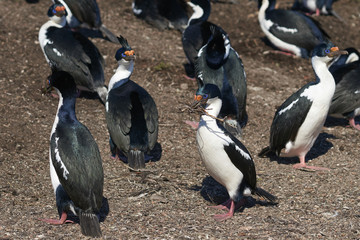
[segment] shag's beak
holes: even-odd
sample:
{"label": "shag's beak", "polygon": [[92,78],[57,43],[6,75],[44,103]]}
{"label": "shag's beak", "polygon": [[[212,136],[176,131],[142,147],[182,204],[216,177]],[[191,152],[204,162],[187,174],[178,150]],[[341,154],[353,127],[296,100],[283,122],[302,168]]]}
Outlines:
{"label": "shag's beak", "polygon": [[191,105],[191,108],[194,109],[195,109],[202,105],[206,104],[207,100],[208,99],[204,99],[201,95],[195,95],[194,97],[194,101]]}
{"label": "shag's beak", "polygon": [[65,15],[66,15],[66,10],[64,6],[58,6],[55,8],[56,12],[55,15],[59,17],[61,17]]}
{"label": "shag's beak", "polygon": [[128,61],[135,60],[135,54],[134,50],[128,50],[127,52],[126,50],[124,54],[127,55],[123,58]]}
{"label": "shag's beak", "polygon": [[330,49],[330,53],[327,54],[328,57],[332,58],[336,57],[340,55],[348,54],[348,52],[344,50],[339,50],[339,48],[337,47],[333,47]]}

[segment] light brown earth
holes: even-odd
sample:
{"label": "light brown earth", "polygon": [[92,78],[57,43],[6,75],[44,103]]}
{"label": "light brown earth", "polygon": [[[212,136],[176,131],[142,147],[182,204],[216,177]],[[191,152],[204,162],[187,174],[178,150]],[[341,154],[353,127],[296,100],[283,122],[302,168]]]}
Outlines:
{"label": "light brown earth", "polygon": [[[259,159],[256,154],[268,144],[270,126],[275,110],[284,100],[305,83],[315,79],[309,61],[265,52],[272,49],[262,41],[263,35],[257,21],[257,3],[253,1],[239,0],[239,4],[214,3],[210,19],[228,32],[233,46],[242,58],[247,73],[249,122],[244,131],[244,143],[254,158],[258,175],[258,185],[277,196],[280,202],[276,207],[266,206],[261,199],[254,198],[246,208],[235,213],[234,217],[222,223],[216,221],[211,217],[220,211],[208,208],[227,199],[227,193],[222,187],[209,177],[200,159],[195,141],[195,132],[183,120],[197,120],[198,116],[180,111],[184,103],[190,103],[196,88],[195,82],[185,79],[183,65],[186,61],[182,48],[180,32],[172,31],[159,31],[133,16],[131,9],[131,0],[100,0],[99,4],[104,24],[115,33],[124,35],[136,51],[137,59],[132,79],[148,90],[156,101],[160,116],[159,142],[163,151],[160,161],[147,164],[148,174],[131,174],[124,164],[110,159],[107,128],[105,124],[104,109],[98,100],[77,99],[77,118],[89,128],[96,140],[102,155],[105,177],[104,195],[109,201],[110,213],[101,225],[104,239],[360,239],[360,204],[359,131],[346,127],[346,120],[328,121],[313,149],[309,152],[310,164],[331,168],[331,172],[309,172],[294,170],[291,166],[297,159]],[[82,239],[79,224],[52,226],[36,220],[40,218],[58,218],[49,173],[49,162],[48,158],[49,136],[58,104],[57,99],[43,95],[40,90],[50,71],[39,45],[37,38],[39,28],[47,19],[46,13],[51,1],[43,0],[30,5],[23,0],[0,0],[0,127],[0,239]],[[334,9],[347,21],[346,26],[333,17],[320,16],[316,18],[340,48],[360,47],[360,2],[356,0],[341,0],[334,3]],[[92,39],[106,59],[106,84],[117,66],[114,56],[118,46],[101,39]],[[280,7],[290,7],[290,1],[280,1]]]}

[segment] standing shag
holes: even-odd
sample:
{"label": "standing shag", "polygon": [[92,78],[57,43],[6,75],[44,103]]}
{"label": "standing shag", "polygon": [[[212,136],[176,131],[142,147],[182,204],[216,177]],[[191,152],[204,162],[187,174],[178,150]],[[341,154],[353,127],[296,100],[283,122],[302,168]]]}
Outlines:
{"label": "standing shag", "polygon": [[87,236],[98,237],[102,236],[99,221],[99,215],[103,197],[103,187],[104,177],[101,156],[97,144],[88,129],[77,120],[75,113],[75,105],[77,93],[76,86],[72,76],[64,72],[54,72],[50,78],[50,85],[56,89],[59,96],[59,100],[58,109],[52,129],[50,139],[50,172],[52,184],[56,198],[56,203],[60,218],[59,220],[45,219],[41,220],[51,224],[62,224],[68,222],[67,218],[68,214],[74,214],[79,217],[81,229],[82,233]]}
{"label": "standing shag", "polygon": [[268,39],[273,45],[281,50],[299,57],[307,58],[312,54],[310,54],[314,47],[328,39],[329,37],[320,27],[318,23],[317,23],[309,17],[299,12],[281,9],[275,9],[276,0],[259,0],[259,9],[258,18],[260,26]]}
{"label": "standing shag", "polygon": [[112,155],[116,156],[120,151],[126,155],[131,169],[138,170],[145,167],[145,153],[149,153],[154,147],[156,143],[158,134],[158,113],[156,105],[153,99],[146,90],[134,82],[129,79],[133,71],[134,65],[135,55],[134,51],[122,36],[118,39],[122,46],[116,53],[115,57],[119,65],[115,73],[109,83],[108,95],[106,103],[106,115],[107,125],[110,136],[110,147]]}
{"label": "standing shag", "polygon": [[197,59],[195,63],[196,74],[198,82],[198,87],[207,83],[211,83],[217,85],[221,89],[222,99],[222,107],[219,114],[220,118],[226,118],[224,126],[234,135],[237,137],[241,137],[241,128],[245,126],[247,122],[246,104],[247,92],[246,76],[243,64],[237,52],[231,47],[229,37],[218,28],[211,26],[212,35],[208,43],[200,49]]}
{"label": "standing shag", "polygon": [[346,51],[341,51],[330,42],[318,45],[313,51],[311,59],[316,81],[308,83],[288,98],[276,111],[270,130],[270,145],[262,150],[258,155],[262,157],[273,151],[280,157],[299,157],[300,163],[293,166],[295,168],[307,168],[317,170],[328,170],[330,169],[306,165],[305,160],[306,155],[312,147],[320,132],[324,124],[335,90],[335,81],[327,66],[335,57],[341,54],[346,54]]}
{"label": "standing shag", "polygon": [[330,116],[340,118],[344,118],[348,119],[350,126],[360,131],[360,125],[355,123],[355,117],[360,115],[360,58],[360,54],[356,49],[352,48],[347,48],[348,55],[343,55],[337,59],[337,61],[330,66],[329,70],[333,74],[336,84],[336,88],[329,111]]}
{"label": "standing shag", "polygon": [[62,4],[66,8],[67,14],[66,18],[67,22],[71,28],[85,27],[88,28],[98,30],[112,42],[118,44],[117,38],[110,30],[106,28],[102,22],[99,8],[96,0],[53,0],[54,3]]}
{"label": "standing shag", "polygon": [[246,202],[246,197],[255,194],[274,202],[277,198],[257,186],[256,172],[254,162],[250,154],[244,145],[236,138],[224,128],[217,118],[222,106],[221,92],[217,86],[213,84],[205,84],[198,89],[195,96],[195,101],[191,107],[196,108],[200,106],[204,106],[204,111],[201,117],[196,136],[197,145],[202,159],[209,174],[218,182],[226,188],[230,198],[224,203],[216,207],[220,209],[229,209],[228,213],[213,216],[215,219],[220,221],[232,217],[235,210]]}
{"label": "standing shag", "polygon": [[65,7],[61,4],[54,4],[48,10],[49,21],[42,25],[39,31],[39,42],[46,59],[50,66],[53,72],[60,71],[68,72],[74,79],[76,84],[79,89],[94,92],[96,91],[104,104],[106,100],[107,90],[104,84],[104,60],[98,49],[93,43],[78,32],[74,32],[64,27],[66,25],[66,21],[65,17],[66,13]]}
{"label": "standing shag", "polygon": [[209,40],[212,34],[210,28],[212,26],[221,30],[223,34],[226,34],[225,31],[218,26],[212,23],[207,21],[210,15],[211,9],[211,5],[209,0],[192,0],[188,3],[194,11],[189,20],[187,27],[183,33],[182,38],[182,43],[184,52],[188,60],[189,64],[187,71],[187,74],[193,78],[194,72],[194,64],[197,57],[199,51]]}
{"label": "standing shag", "polygon": [[141,19],[144,19],[145,21],[161,30],[170,29],[176,29],[182,32],[185,30],[188,20],[187,5],[185,0],[134,0],[132,4],[132,8],[134,15]]}

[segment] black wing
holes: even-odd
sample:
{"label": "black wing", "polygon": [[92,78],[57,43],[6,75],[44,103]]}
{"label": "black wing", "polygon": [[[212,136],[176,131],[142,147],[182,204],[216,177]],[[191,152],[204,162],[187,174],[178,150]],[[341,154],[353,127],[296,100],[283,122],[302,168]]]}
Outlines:
{"label": "black wing", "polygon": [[352,63],[340,68],[334,72],[333,76],[337,82],[336,88],[329,111],[329,114],[339,113],[345,115],[349,114],[356,109],[360,107],[360,62],[356,62]]}
{"label": "black wing", "polygon": [[[103,191],[103,173],[102,162],[98,147],[89,130],[83,125],[79,123],[71,127],[59,124],[51,138],[51,158],[58,177],[64,189],[76,206],[82,209],[87,209],[91,208],[97,211],[100,209],[102,201]],[[68,172],[65,172],[65,166]],[[58,161],[60,157],[61,161]]]}
{"label": "black wing", "polygon": [[312,102],[306,97],[300,96],[303,91],[315,83],[308,83],[295,93],[291,96],[280,106],[276,112],[271,126],[270,133],[270,146],[271,150],[276,152],[279,155],[281,151],[285,146],[288,141],[294,141],[297,135],[299,129],[305,119],[312,104]]}
{"label": "black wing", "polygon": [[73,76],[77,85],[88,87],[91,91],[94,87],[93,86],[91,73],[89,67],[91,64],[91,60],[84,50],[82,45],[76,40],[72,31],[62,28],[50,27],[47,33],[48,43],[44,46],[44,50],[45,54],[49,60],[49,63],[52,69],[58,71],[63,71],[67,72]]}
{"label": "black wing", "polygon": [[148,133],[149,149],[152,149],[155,145],[157,141],[158,131],[158,113],[156,105],[153,99],[150,95],[145,89],[141,88],[141,91],[140,88],[138,92],[139,94],[139,98],[142,104],[142,108],[143,108],[146,125]]}
{"label": "black wing", "polygon": [[[246,107],[247,91],[246,75],[242,61],[236,51],[232,48],[230,48],[230,53],[228,58],[224,65],[225,77],[231,87],[232,93],[236,100],[235,106],[237,106],[238,112],[238,118],[243,127],[246,123],[247,119]],[[228,104],[222,104],[225,106]],[[228,96],[223,96],[223,98]]]}
{"label": "black wing", "polygon": [[100,11],[97,3],[96,0],[64,0],[70,9],[72,13],[80,22],[88,24],[91,28],[99,28],[102,24],[101,22]]}
{"label": "black wing", "polygon": [[[317,45],[325,40],[324,31],[319,29],[318,25],[308,17],[300,13],[293,11],[279,9],[266,12],[266,19],[271,20],[275,24],[268,30],[278,38],[288,43],[290,43],[310,51]],[[290,34],[282,28],[291,29],[294,31]]]}
{"label": "black wing", "polygon": [[226,135],[230,137],[233,142],[226,146],[224,146],[224,149],[228,155],[234,165],[241,171],[244,176],[244,179],[247,184],[254,190],[256,189],[256,174],[255,165],[253,160],[249,152],[245,146],[236,138],[229,132],[225,129],[219,121],[217,121],[217,124],[219,128],[223,130]]}

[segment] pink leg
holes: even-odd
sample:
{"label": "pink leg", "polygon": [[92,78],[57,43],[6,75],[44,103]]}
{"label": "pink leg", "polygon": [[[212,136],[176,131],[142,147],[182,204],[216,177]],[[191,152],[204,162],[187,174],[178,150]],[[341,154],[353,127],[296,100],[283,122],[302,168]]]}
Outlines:
{"label": "pink leg", "polygon": [[188,80],[196,81],[195,80],[197,79],[189,77],[188,76],[184,74],[183,76]]}
{"label": "pink leg", "polygon": [[315,14],[316,16],[320,16],[320,9],[318,8],[316,8],[316,13]]}
{"label": "pink leg", "polygon": [[272,50],[269,52],[276,54],[280,54],[288,56],[295,58],[296,58],[298,57],[294,54],[286,51],[280,50]]}
{"label": "pink leg", "polygon": [[355,120],[356,119],[353,118],[349,119],[349,122],[350,126],[358,130],[360,130],[360,124],[356,124]]}
{"label": "pink leg", "polygon": [[330,169],[321,167],[311,166],[306,165],[305,160],[305,156],[301,156],[299,157],[300,163],[293,165],[293,168],[298,169],[304,168],[316,170],[325,171],[330,171]]}
{"label": "pink leg", "polygon": [[189,125],[194,129],[196,130],[198,127],[199,123],[194,121],[190,121],[186,120],[185,123]]}
{"label": "pink leg", "polygon": [[229,198],[227,201],[219,205],[215,206],[209,206],[212,208],[219,209],[223,210],[221,209],[230,209],[232,200]]}
{"label": "pink leg", "polygon": [[74,222],[70,220],[66,220],[67,218],[67,214],[64,212],[63,212],[60,219],[59,220],[53,219],[39,219],[39,220],[50,224],[57,225],[61,225],[65,223],[74,223]]}
{"label": "pink leg", "polygon": [[235,205],[233,200],[230,199],[230,205],[229,212],[224,214],[215,215],[214,218],[215,220],[219,221],[223,221],[227,219],[232,217],[234,213],[235,209]]}

